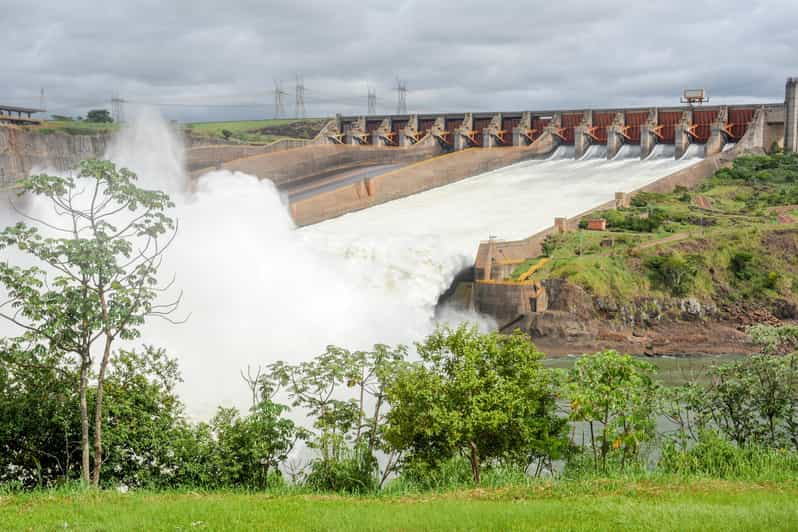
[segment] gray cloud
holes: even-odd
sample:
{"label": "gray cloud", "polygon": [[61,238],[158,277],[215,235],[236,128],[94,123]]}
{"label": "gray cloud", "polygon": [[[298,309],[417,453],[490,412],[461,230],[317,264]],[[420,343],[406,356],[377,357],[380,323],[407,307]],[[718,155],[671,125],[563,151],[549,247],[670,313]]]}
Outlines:
{"label": "gray cloud", "polygon": [[673,0],[669,2],[482,1],[430,2],[420,0],[320,1],[190,0],[121,2],[0,0],[4,31],[0,39],[0,58],[5,73],[0,80],[0,102],[37,105],[40,86],[45,88],[50,111],[77,115],[92,107],[106,106],[112,92],[134,101],[191,104],[259,103],[259,107],[162,107],[167,116],[178,119],[254,118],[272,115],[272,80],[282,79],[291,113],[294,74],[304,75],[308,114],[364,113],[368,86],[377,88],[380,112],[391,112],[395,104],[394,81],[398,77],[408,82],[410,111],[516,109],[625,105],[667,105],[677,101],[682,87],[707,87],[717,102],[782,100],[784,78],[798,73],[795,34],[798,6],[794,0],[763,2]]}

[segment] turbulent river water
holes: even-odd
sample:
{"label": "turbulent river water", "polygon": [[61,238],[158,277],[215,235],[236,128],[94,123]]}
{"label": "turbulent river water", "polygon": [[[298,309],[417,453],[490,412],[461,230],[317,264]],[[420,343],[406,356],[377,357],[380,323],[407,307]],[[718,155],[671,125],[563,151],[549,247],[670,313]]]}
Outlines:
{"label": "turbulent river water", "polygon": [[[413,343],[434,328],[434,303],[458,271],[472,262],[479,241],[493,235],[507,239],[523,238],[550,225],[555,216],[570,216],[611,199],[616,191],[629,191],[693,163],[695,159],[674,160],[671,153],[641,161],[633,149],[608,162],[597,149],[578,161],[565,149],[546,160],[528,161],[302,229],[295,229],[284,200],[269,181],[226,171],[210,172],[189,187],[183,168],[183,149],[166,122],[150,111],[142,111],[118,137],[106,156],[136,171],[144,185],[169,191],[177,204],[172,214],[179,220],[179,233],[161,269],[166,280],[176,275],[176,285],[184,292],[180,312],[191,317],[182,326],[150,319],[142,335],[147,343],[163,347],[179,359],[184,381],[179,390],[193,416],[206,417],[220,404],[246,406],[249,395],[239,371],[278,360],[299,361],[318,355],[329,343],[351,348],[366,348],[375,343]],[[478,317],[444,313],[444,319],[451,322]]]}

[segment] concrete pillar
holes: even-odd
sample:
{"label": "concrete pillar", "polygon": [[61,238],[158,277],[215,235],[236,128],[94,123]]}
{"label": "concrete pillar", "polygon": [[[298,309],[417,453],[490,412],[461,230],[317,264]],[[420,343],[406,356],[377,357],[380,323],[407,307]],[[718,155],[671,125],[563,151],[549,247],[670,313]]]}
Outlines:
{"label": "concrete pillar", "polygon": [[727,141],[726,126],[728,122],[728,107],[723,106],[719,112],[715,120],[711,125],[711,129],[710,136],[706,144],[706,156],[714,155],[721,152]]}
{"label": "concrete pillar", "polygon": [[657,137],[653,133],[654,128],[656,128],[658,123],[657,109],[651,109],[646,123],[640,127],[640,135],[641,159],[646,159],[652,152],[657,141]]}
{"label": "concrete pillar", "polygon": [[623,192],[615,192],[615,209],[621,209],[625,208],[629,206],[629,199],[627,194]]}
{"label": "concrete pillar", "polygon": [[798,152],[798,78],[789,78],[786,83],[785,92],[785,125],[784,148],[785,152]]}
{"label": "concrete pillar", "polygon": [[370,133],[370,144],[377,146],[384,146],[389,144],[390,134],[392,131],[392,121],[390,117],[386,117],[380,124],[378,128]]}
{"label": "concrete pillar", "polygon": [[682,119],[680,123],[676,125],[674,138],[675,150],[675,158],[680,159],[686,152],[689,146],[691,139],[688,130],[692,125],[692,113],[689,111],[685,111],[682,116]]}
{"label": "concrete pillar", "polygon": [[473,130],[473,117],[471,113],[466,113],[461,126],[454,131],[453,136],[454,137],[452,141],[454,150],[457,151],[465,149],[471,146],[471,142],[468,136]]}
{"label": "concrete pillar", "polygon": [[418,126],[418,115],[415,114],[410,116],[408,123],[405,128],[401,129],[399,132],[397,141],[399,146],[404,147],[412,146],[416,142],[416,138],[419,137]]}
{"label": "concrete pillar", "polygon": [[502,129],[503,118],[501,113],[497,113],[492,119],[487,128],[483,129],[482,134],[483,147],[487,148],[491,148],[502,145],[497,136]]}
{"label": "concrete pillar", "polygon": [[530,112],[523,112],[521,120],[517,126],[513,128],[512,135],[513,146],[529,146],[530,141],[526,134],[532,128],[532,118]]}
{"label": "concrete pillar", "polygon": [[607,129],[607,158],[612,159],[615,157],[623,144],[624,140],[624,134],[625,118],[624,113],[620,112],[616,114],[612,124]]}
{"label": "concrete pillar", "polygon": [[362,136],[366,131],[366,120],[365,116],[357,117],[356,121],[351,124],[349,129],[345,135],[345,144],[351,144],[360,145],[364,143]]}

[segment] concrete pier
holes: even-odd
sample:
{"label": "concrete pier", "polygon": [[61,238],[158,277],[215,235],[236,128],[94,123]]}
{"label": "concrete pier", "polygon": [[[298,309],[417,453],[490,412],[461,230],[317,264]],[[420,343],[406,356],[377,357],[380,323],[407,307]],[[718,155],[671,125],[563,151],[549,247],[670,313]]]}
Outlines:
{"label": "concrete pier", "polygon": [[788,152],[798,153],[798,78],[789,78],[786,83],[785,94],[785,125],[784,150]]}
{"label": "concrete pier", "polygon": [[680,159],[686,152],[691,141],[689,131],[692,124],[692,111],[684,111],[682,114],[681,121],[676,125],[674,134],[675,156],[676,159]]}

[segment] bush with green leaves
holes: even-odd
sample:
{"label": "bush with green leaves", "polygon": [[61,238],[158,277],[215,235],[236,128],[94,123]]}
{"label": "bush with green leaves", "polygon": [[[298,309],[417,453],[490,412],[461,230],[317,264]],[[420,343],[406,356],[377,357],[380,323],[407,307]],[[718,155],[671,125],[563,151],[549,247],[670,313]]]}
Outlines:
{"label": "bush with green leaves", "polygon": [[567,378],[567,391],[570,402],[570,420],[584,424],[589,448],[592,453],[594,469],[606,471],[609,459],[617,458],[621,470],[638,455],[641,445],[654,437],[655,419],[655,394],[658,387],[653,380],[655,368],[650,364],[610,350],[581,357],[569,372]]}
{"label": "bush with green leaves", "polygon": [[497,333],[483,334],[465,324],[457,329],[441,328],[417,346],[420,362],[402,367],[386,389],[391,408],[387,415],[384,433],[390,448],[402,454],[401,471],[411,470],[417,473],[427,470],[433,474],[447,461],[458,455],[469,458],[473,482],[479,484],[484,466],[498,461],[519,464],[525,468],[534,463],[538,469],[563,456],[568,448],[565,433],[567,429],[566,420],[556,414],[556,402],[559,390],[557,374],[541,365],[542,355],[526,335],[518,331],[508,336]]}
{"label": "bush with green leaves", "polygon": [[654,286],[669,292],[674,296],[684,296],[689,294],[693,286],[700,267],[703,265],[703,258],[698,255],[684,255],[675,251],[666,254],[650,256],[644,260],[644,266],[648,269],[650,278]]}

